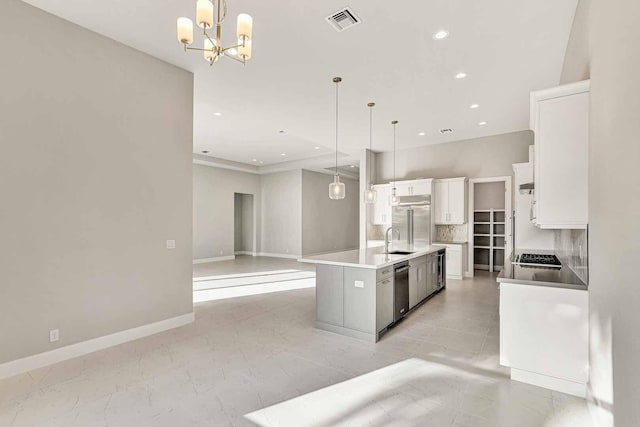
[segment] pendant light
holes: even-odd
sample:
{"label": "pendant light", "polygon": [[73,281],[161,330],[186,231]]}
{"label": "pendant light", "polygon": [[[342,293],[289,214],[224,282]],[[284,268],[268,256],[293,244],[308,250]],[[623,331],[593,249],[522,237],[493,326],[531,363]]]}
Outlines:
{"label": "pendant light", "polygon": [[335,157],[336,155],[335,171],[334,180],[329,186],[329,198],[333,200],[339,200],[344,199],[346,195],[345,184],[340,181],[340,177],[338,173],[338,88],[339,84],[343,79],[340,77],[334,77],[333,81],[336,85],[336,132],[335,136],[336,140],[336,150]]}
{"label": "pendant light", "polygon": [[370,111],[370,121],[369,132],[370,136],[369,153],[369,163],[368,167],[369,171],[369,189],[365,192],[364,197],[365,203],[370,204],[375,203],[377,198],[377,194],[373,187],[372,177],[371,172],[372,167],[371,164],[372,140],[372,110],[376,103],[371,102],[367,104]]}
{"label": "pendant light", "polygon": [[397,119],[391,122],[393,126],[393,178],[394,176],[393,184],[391,202],[391,206],[398,206],[400,202],[399,198],[396,193],[396,126],[398,123]]}

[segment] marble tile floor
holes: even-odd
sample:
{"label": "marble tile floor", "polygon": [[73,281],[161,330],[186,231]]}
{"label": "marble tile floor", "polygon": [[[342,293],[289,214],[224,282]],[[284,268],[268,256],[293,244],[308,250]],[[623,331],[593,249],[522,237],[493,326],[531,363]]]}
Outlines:
{"label": "marble tile floor", "polygon": [[289,259],[259,256],[237,255],[235,260],[231,260],[198,264],[194,264],[193,269],[193,277],[196,278],[210,276],[248,273],[265,272],[279,270],[296,270],[311,271],[315,272],[315,265],[311,264],[298,262],[294,259]]}
{"label": "marble tile floor", "polygon": [[303,289],[196,304],[196,323],[1,381],[0,382],[0,427],[117,426],[343,426],[551,426],[592,426],[584,400],[510,380],[507,369],[498,366],[498,293],[494,277],[485,273],[473,280],[448,281],[448,288],[429,301],[374,344],[314,329],[315,289]]}

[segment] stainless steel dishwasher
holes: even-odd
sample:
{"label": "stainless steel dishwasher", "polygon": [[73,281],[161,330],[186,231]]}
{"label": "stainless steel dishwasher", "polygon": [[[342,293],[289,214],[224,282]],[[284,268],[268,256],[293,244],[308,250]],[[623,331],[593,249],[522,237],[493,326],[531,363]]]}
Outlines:
{"label": "stainless steel dishwasher", "polygon": [[394,323],[399,321],[406,315],[409,310],[409,266],[408,262],[405,262],[394,265],[394,317],[393,319]]}

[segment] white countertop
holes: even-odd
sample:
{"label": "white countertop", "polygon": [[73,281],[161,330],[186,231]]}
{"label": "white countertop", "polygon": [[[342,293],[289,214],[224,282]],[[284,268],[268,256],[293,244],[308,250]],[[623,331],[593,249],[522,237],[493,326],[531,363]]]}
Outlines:
{"label": "white countertop", "polygon": [[405,245],[395,243],[390,249],[390,252],[396,250],[404,250],[413,251],[413,253],[406,255],[401,255],[385,254],[385,247],[372,247],[324,254],[306,257],[299,259],[300,262],[312,263],[375,269],[383,268],[404,261],[429,254],[446,248],[445,246],[439,245],[430,245],[422,243],[415,243],[410,249]]}

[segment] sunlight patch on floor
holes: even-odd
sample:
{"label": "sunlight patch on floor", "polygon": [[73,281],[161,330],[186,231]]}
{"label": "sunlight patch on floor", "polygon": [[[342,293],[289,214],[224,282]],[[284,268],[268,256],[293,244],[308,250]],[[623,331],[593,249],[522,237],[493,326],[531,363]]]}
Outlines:
{"label": "sunlight patch on floor", "polygon": [[193,301],[195,303],[241,297],[293,290],[311,288],[315,287],[316,280],[315,277],[301,279],[242,285],[237,284],[233,286],[220,288],[197,290],[194,291]]}

